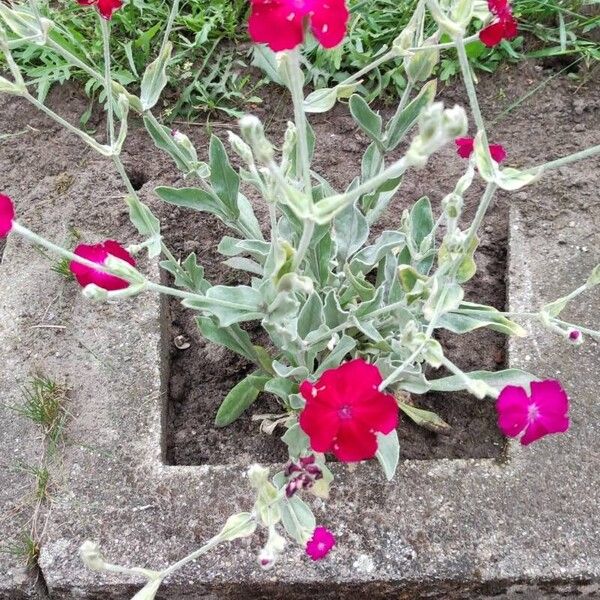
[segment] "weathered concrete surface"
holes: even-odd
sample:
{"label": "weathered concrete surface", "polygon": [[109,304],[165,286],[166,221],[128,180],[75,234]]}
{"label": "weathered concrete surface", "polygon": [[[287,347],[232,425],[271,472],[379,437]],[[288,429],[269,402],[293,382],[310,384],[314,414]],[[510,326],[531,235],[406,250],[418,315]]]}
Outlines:
{"label": "weathered concrete surface", "polygon": [[[600,576],[600,471],[600,404],[597,399],[599,347],[589,339],[581,348],[571,348],[559,339],[535,329],[531,338],[511,344],[511,363],[562,380],[572,396],[572,427],[566,435],[547,438],[528,448],[511,447],[506,464],[483,461],[410,462],[402,465],[393,484],[387,484],[370,463],[351,471],[340,465],[336,470],[337,483],[333,497],[316,510],[320,521],[335,528],[339,545],[326,561],[314,565],[295,549],[272,571],[263,573],[255,565],[256,541],[242,541],[223,548],[169,579],[159,598],[341,598],[367,592],[370,597],[423,598],[598,596]],[[72,292],[72,315],[82,345],[54,338],[52,348],[58,357],[68,352],[69,360],[61,365],[77,383],[72,389],[73,419],[64,460],[68,481],[54,502],[40,563],[53,599],[126,599],[136,591],[135,582],[87,571],[77,559],[77,548],[84,539],[97,539],[112,562],[161,567],[188,553],[217,531],[227,514],[250,507],[251,497],[241,467],[165,467],[161,461],[161,411],[159,302],[150,296],[109,308],[94,306]],[[598,250],[600,207],[590,203],[564,244],[552,244],[513,214],[511,254],[511,308],[519,311],[555,298],[581,283],[598,260],[597,251],[583,252],[578,246]],[[25,279],[35,266],[30,250],[18,251],[18,241],[10,240],[5,268]],[[591,293],[570,316],[593,325],[600,311],[598,296]]]}
{"label": "weathered concrete surface", "polygon": [[[548,376],[559,376],[571,393],[573,425],[568,434],[543,440],[527,449],[513,448],[505,465],[486,461],[446,461],[403,464],[393,484],[387,484],[373,465],[362,465],[352,472],[339,466],[333,499],[317,507],[319,521],[335,529],[339,544],[327,560],[316,564],[307,560],[300,549],[291,551],[275,569],[264,574],[254,563],[259,541],[242,541],[223,548],[174,576],[159,594],[159,598],[348,598],[364,595],[375,598],[546,598],[599,596],[600,571],[599,462],[598,346],[589,341],[582,348],[571,348],[545,332],[511,346],[511,363]],[[63,459],[64,480],[55,492],[40,562],[52,599],[126,599],[139,588],[138,582],[86,571],[77,559],[77,548],[84,539],[98,539],[111,562],[161,567],[185,555],[217,531],[228,514],[248,508],[252,500],[243,476],[244,466],[212,467],[164,467],[161,460],[161,412],[159,304],[151,295],[117,306],[92,305],[50,273],[36,252],[11,238],[0,276],[1,319],[10,329],[0,345],[3,370],[0,394],[16,396],[15,381],[22,381],[37,364],[69,382],[71,419]],[[557,172],[537,183],[547,194],[538,220],[514,218],[511,269],[512,309],[522,309],[554,298],[578,285],[598,261],[600,213],[596,197],[583,197],[575,187],[565,199],[553,196],[554,177],[569,178]],[[76,179],[68,203],[55,199],[44,207],[44,181],[39,190],[20,185],[21,198],[35,205],[25,219],[57,240],[65,238],[65,226],[84,197],[85,220],[100,235],[122,236],[124,215],[118,224],[106,209],[115,178],[103,161],[88,162],[85,180]],[[598,297],[591,294],[573,315],[593,326],[600,311]],[[73,145],[72,159],[88,156],[77,141],[65,137],[62,143]],[[64,328],[34,330],[32,326],[50,323]],[[511,197],[526,205],[528,190]],[[45,188],[65,165],[58,163]],[[584,180],[599,167],[595,160]],[[550,236],[542,229],[550,223]],[[538,148],[539,157],[549,149]]]}
{"label": "weathered concrete surface", "polygon": [[[26,568],[23,557],[14,553],[16,547],[22,544],[26,536],[39,534],[44,522],[44,507],[37,507],[37,528],[34,522],[36,503],[34,492],[35,479],[25,468],[40,465],[44,450],[43,434],[36,425],[9,408],[23,403],[21,388],[27,384],[31,368],[35,371],[36,357],[30,355],[31,361],[24,365],[24,358],[28,352],[20,321],[13,316],[23,311],[20,295],[4,294],[6,283],[4,276],[6,265],[1,265],[0,272],[2,282],[0,299],[0,407],[0,600],[18,600],[39,597],[38,572]],[[28,272],[43,280],[45,268],[38,263]]]}

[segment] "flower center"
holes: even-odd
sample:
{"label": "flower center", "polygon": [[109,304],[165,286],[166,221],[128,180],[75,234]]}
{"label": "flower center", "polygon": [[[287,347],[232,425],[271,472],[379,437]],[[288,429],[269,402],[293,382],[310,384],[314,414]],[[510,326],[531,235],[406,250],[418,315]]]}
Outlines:
{"label": "flower center", "polygon": [[343,405],[338,411],[338,416],[341,418],[339,419],[348,420],[352,418],[352,410],[350,406],[347,405]]}
{"label": "flower center", "polygon": [[534,403],[529,405],[528,410],[528,418],[529,422],[532,422],[537,420],[539,416],[539,410],[538,406]]}

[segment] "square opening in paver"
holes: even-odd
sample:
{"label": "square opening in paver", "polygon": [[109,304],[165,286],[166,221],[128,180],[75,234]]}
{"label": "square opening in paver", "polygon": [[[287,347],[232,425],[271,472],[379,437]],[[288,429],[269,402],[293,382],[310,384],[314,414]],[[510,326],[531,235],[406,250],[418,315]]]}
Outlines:
{"label": "square opening in paver", "polygon": [[[215,416],[222,401],[231,388],[253,370],[252,364],[230,351],[204,339],[197,330],[194,313],[174,299],[165,304],[163,343],[166,365],[163,385],[166,397],[164,450],[167,464],[180,465],[267,463],[287,461],[287,447],[279,440],[282,430],[270,435],[260,430],[263,416],[267,423],[282,415],[282,409],[274,396],[264,394],[234,423],[222,429],[214,425]],[[499,458],[503,455],[504,441],[497,428],[493,399],[478,400],[467,393],[430,393],[411,398],[418,407],[434,411],[452,427],[447,433],[436,433],[417,426],[402,415],[399,431],[401,459],[482,458]],[[466,286],[466,297],[504,309],[507,300],[505,284],[508,222],[507,213],[499,208],[490,211],[478,251],[478,273]],[[228,232],[220,222],[209,215],[193,217],[176,209],[171,212],[172,225],[169,243],[184,256],[193,250],[200,256],[210,281],[231,284],[241,281],[236,272],[222,264],[223,257],[214,251],[219,239]],[[443,332],[438,337],[452,360],[463,370],[499,370],[506,366],[506,336],[487,330],[477,330],[461,336]],[[257,343],[269,343],[259,323],[249,323],[243,325]],[[448,374],[441,370],[427,373],[431,379]]]}

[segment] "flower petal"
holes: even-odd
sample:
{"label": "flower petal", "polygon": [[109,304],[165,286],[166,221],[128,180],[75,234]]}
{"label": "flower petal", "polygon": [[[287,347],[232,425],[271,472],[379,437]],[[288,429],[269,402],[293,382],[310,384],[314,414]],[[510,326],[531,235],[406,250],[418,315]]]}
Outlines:
{"label": "flower petal", "polygon": [[336,411],[322,406],[307,405],[299,417],[299,423],[302,430],[306,433],[310,440],[310,444],[313,451],[322,453],[332,451],[333,441],[338,432],[339,426],[339,418]]}
{"label": "flower petal", "polygon": [[303,41],[303,17],[299,12],[295,12],[285,3],[275,2],[267,3],[253,2],[250,17],[248,23],[249,34],[253,41],[259,43],[266,43],[274,52],[293,49]]}
{"label": "flower petal", "polygon": [[489,150],[491,155],[494,161],[500,163],[506,158],[507,154],[503,146],[499,144],[489,144]]}
{"label": "flower petal", "polygon": [[457,147],[457,154],[462,158],[468,159],[472,153],[474,149],[474,139],[469,137],[464,137],[462,138],[456,138],[455,143]]}
{"label": "flower petal", "polygon": [[340,461],[347,462],[354,462],[371,459],[375,456],[378,447],[377,440],[375,433],[364,427],[360,422],[351,419],[349,420],[340,421],[340,426],[333,444],[333,453]]}
{"label": "flower petal", "polygon": [[[94,284],[108,291],[115,291],[127,288],[129,284],[126,280],[106,273],[102,271],[93,269],[76,261],[70,262],[70,269],[73,274],[80,285],[84,287],[90,284]],[[79,256],[102,266],[109,254],[115,255],[119,258],[126,260],[130,264],[135,265],[134,259],[115,241],[109,240],[108,242],[92,245],[80,244],[75,248],[74,253]],[[128,258],[124,258],[123,253],[127,254]]]}
{"label": "flower petal", "polygon": [[530,401],[525,390],[523,388],[515,386],[506,386],[501,392],[496,403],[496,408],[498,415],[498,425],[504,435],[508,437],[517,437],[527,426]]}
{"label": "flower petal", "polygon": [[107,20],[111,20],[114,13],[123,6],[123,2],[120,0],[97,0],[97,5],[98,11],[103,18]]}
{"label": "flower petal", "polygon": [[365,402],[355,403],[352,408],[352,414],[360,423],[368,429],[385,434],[389,433],[397,427],[399,419],[399,408],[397,402],[393,396],[376,392],[377,397],[365,398]]}
{"label": "flower petal", "polygon": [[322,526],[315,527],[312,537],[306,545],[306,553],[310,556],[312,560],[319,560],[325,557],[336,544],[335,536],[326,528]]}
{"label": "flower petal", "polygon": [[10,197],[0,194],[0,238],[6,237],[12,229],[14,217],[15,217],[14,205]]}
{"label": "flower petal", "polygon": [[480,41],[488,47],[493,47],[500,43],[504,36],[505,31],[505,27],[504,23],[500,21],[496,21],[479,31],[479,37]]}
{"label": "flower petal", "polygon": [[319,2],[315,3],[314,11],[311,17],[311,28],[314,35],[323,47],[328,48],[332,48],[336,46],[341,42],[345,36],[349,13],[344,0],[329,0],[326,2]]}

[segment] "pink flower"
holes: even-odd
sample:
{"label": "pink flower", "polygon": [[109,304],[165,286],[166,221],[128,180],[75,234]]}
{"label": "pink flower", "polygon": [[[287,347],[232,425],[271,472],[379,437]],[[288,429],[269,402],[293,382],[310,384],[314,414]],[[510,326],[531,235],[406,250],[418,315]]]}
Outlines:
{"label": "pink flower", "polygon": [[498,424],[505,436],[516,437],[523,434],[520,440],[522,445],[526,445],[548,434],[567,431],[569,424],[568,414],[569,404],[568,397],[558,381],[554,380],[531,383],[531,393],[529,397],[523,388],[515,386],[506,386],[499,395],[496,404],[498,416]]}
{"label": "pink flower", "polygon": [[[70,269],[73,274],[80,285],[84,287],[90,284],[94,284],[108,291],[114,291],[127,288],[130,284],[126,280],[92,268],[75,261],[70,262]],[[91,245],[81,244],[76,247],[74,251],[76,255],[103,266],[109,254],[123,260],[133,266],[136,264],[134,258],[117,241],[109,240],[102,243]]]}
{"label": "pink flower", "polygon": [[15,217],[14,205],[10,197],[0,194],[0,238],[6,237],[12,229],[14,217]]}
{"label": "pink flower", "polygon": [[376,432],[388,434],[398,426],[398,405],[393,396],[378,391],[382,378],[378,368],[359,358],[346,363],[335,369],[328,370],[313,384],[305,380],[300,387],[300,392],[306,401],[306,405],[299,418],[300,427],[309,436],[312,449],[317,452],[331,452],[342,462],[353,462],[374,458],[378,447]]}
{"label": "pink flower", "polygon": [[312,537],[306,545],[306,553],[310,556],[313,561],[319,560],[325,557],[335,545],[336,541],[334,535],[326,528],[322,526],[315,527]]}
{"label": "pink flower", "polygon": [[[474,150],[474,139],[469,137],[465,137],[461,138],[456,138],[455,143],[457,147],[457,154],[463,158],[469,158]],[[502,162],[506,158],[507,154],[503,146],[499,144],[490,144],[489,147],[490,153],[493,159],[498,163]]]}
{"label": "pink flower", "polygon": [[492,47],[498,44],[504,39],[510,40],[517,36],[518,29],[518,25],[512,14],[512,9],[509,0],[488,0],[488,4],[489,10],[493,13],[496,18],[491,24],[484,28],[479,33],[479,39],[488,47]]}
{"label": "pink flower", "polygon": [[344,0],[251,0],[251,12],[248,24],[250,36],[256,43],[265,43],[274,51],[290,50],[301,44],[304,38],[304,29],[306,21],[310,22],[312,32],[323,47],[331,48],[339,44],[345,36],[349,13]]}
{"label": "pink flower", "polygon": [[80,5],[87,6],[95,5],[99,13],[103,18],[107,20],[111,20],[114,13],[123,6],[122,0],[76,0]]}

